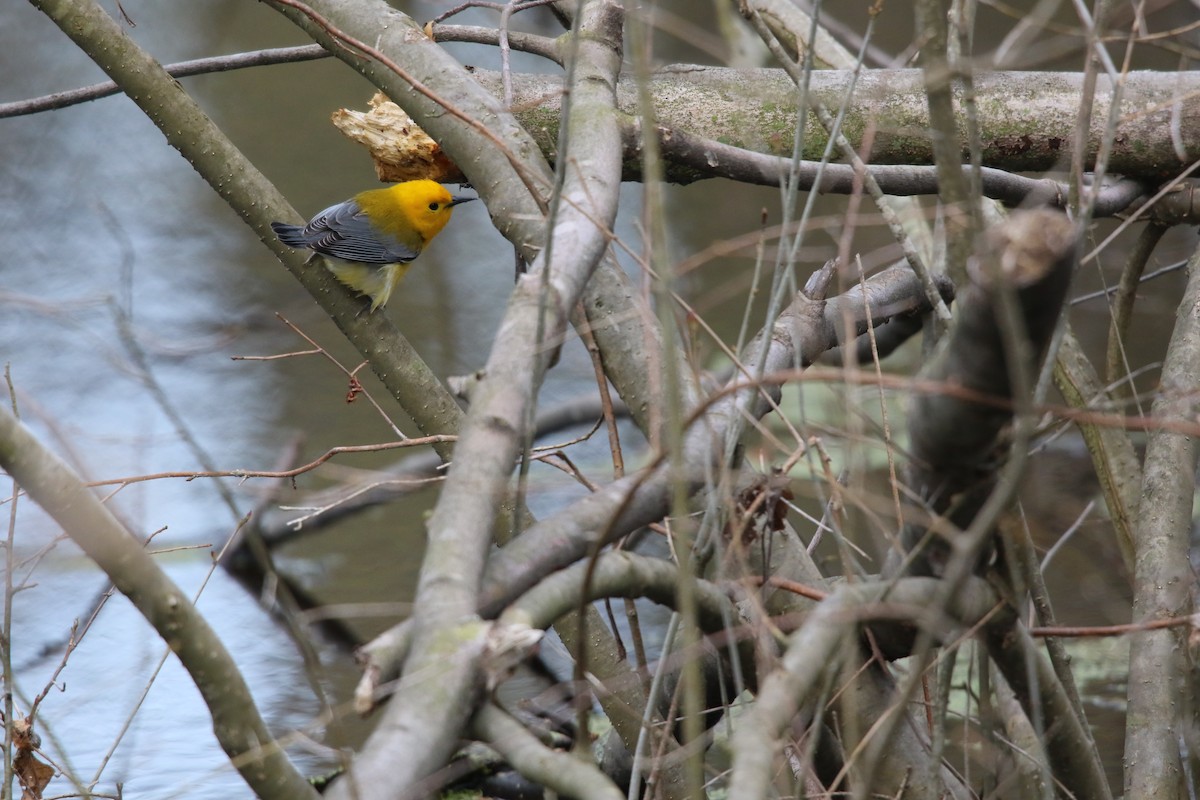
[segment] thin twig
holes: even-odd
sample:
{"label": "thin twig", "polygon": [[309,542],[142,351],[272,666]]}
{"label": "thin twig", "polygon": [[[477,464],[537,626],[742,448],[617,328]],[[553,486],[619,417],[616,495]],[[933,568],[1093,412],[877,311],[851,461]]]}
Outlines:
{"label": "thin twig", "polygon": [[362,362],[352,370],[346,367],[326,349],[280,313],[276,312],[275,316],[287,327],[315,348],[314,350],[260,357],[240,356],[232,356],[231,359],[237,361],[264,361],[296,356],[320,354],[337,367],[346,377],[348,384],[346,403],[354,402],[359,395],[364,396],[397,437],[402,440],[407,438],[404,434],[357,378],[357,374],[368,362]]}
{"label": "thin twig", "polygon": [[1200,616],[1194,614],[1184,617],[1148,620],[1143,622],[1100,626],[1059,626],[1030,628],[1030,634],[1036,637],[1056,637],[1073,638],[1121,636],[1133,633],[1187,626],[1200,629]]}
{"label": "thin twig", "polygon": [[243,469],[206,471],[172,471],[87,482],[87,486],[125,485],[155,480],[182,478],[189,481],[199,478],[217,478],[230,477],[246,479],[251,478],[292,478],[310,471],[337,455],[349,453],[365,453],[454,442],[458,437],[451,435],[434,435],[423,437],[368,445],[346,446],[334,446],[311,462],[289,470],[273,471],[260,471]]}
{"label": "thin twig", "polygon": [[[11,796],[11,790],[14,774],[12,754],[14,729],[13,679],[12,658],[12,609],[14,595],[13,571],[16,567],[15,550],[15,535],[20,488],[16,481],[12,480],[11,504],[5,544],[3,628],[0,632],[0,667],[3,671],[3,684],[9,689],[3,692],[4,737],[3,748],[3,782],[0,786],[0,794]],[[11,373],[11,364],[5,363],[4,375],[13,414],[19,419],[20,414]]]}
{"label": "thin twig", "polygon": [[[1187,266],[1188,260],[1182,260],[1145,274],[1139,276],[1139,283],[1145,283],[1168,274],[1176,272]],[[1069,305],[1075,305],[1110,295],[1119,291],[1120,286],[1112,286],[1075,297],[1069,301]]]}
{"label": "thin twig", "polygon": [[483,8],[503,13],[508,7],[512,5],[512,13],[523,11],[531,8],[549,5],[559,0],[527,0],[523,2],[502,3],[485,0],[468,0],[438,15],[430,21],[429,25],[436,25],[453,16],[457,15],[470,8]]}
{"label": "thin twig", "polygon": [[[96,771],[88,785],[92,789],[98,784],[105,769],[130,727],[167,661],[175,651],[173,646],[168,642],[150,675],[109,747],[99,762]],[[220,562],[221,553],[213,560],[208,570],[192,598],[191,603],[195,606]],[[248,515],[239,520],[233,534],[226,540],[225,549],[238,538],[237,533],[249,520]],[[143,544],[149,544],[149,539]]]}
{"label": "thin twig", "polygon": [[[315,44],[292,47],[267,49],[230,55],[209,57],[174,63],[163,67],[172,77],[179,78],[268,65],[300,62],[325,58],[331,55],[324,47]],[[108,81],[89,86],[24,100],[0,104],[0,118],[14,117],[63,108],[117,94],[122,91],[115,82]]]}

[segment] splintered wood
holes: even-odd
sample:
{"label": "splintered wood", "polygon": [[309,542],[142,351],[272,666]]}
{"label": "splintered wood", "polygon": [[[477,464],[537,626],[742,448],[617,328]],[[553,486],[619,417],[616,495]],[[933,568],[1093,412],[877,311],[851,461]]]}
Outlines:
{"label": "splintered wood", "polygon": [[333,113],[331,118],[334,125],[351,139],[367,147],[374,161],[377,174],[381,181],[398,182],[425,178],[444,183],[464,182],[465,178],[460,170],[444,153],[439,145],[433,140],[397,105],[382,94],[376,94],[370,101],[370,110],[366,112],[341,109]]}

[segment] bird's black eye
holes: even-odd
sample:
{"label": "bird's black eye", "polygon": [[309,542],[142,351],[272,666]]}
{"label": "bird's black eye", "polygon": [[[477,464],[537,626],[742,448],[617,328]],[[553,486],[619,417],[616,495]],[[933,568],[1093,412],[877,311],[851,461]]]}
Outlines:
{"label": "bird's black eye", "polygon": [[439,204],[436,202],[431,202],[428,207],[430,211],[437,211],[439,208]]}

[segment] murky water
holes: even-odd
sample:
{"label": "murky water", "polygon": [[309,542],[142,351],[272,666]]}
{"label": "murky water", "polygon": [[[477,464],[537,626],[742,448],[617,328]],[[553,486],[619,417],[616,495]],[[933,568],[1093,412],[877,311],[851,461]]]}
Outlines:
{"label": "murky water", "polygon": [[[270,355],[309,348],[274,316],[281,313],[352,368],[357,358],[308,297],[127,99],[115,97],[48,114],[0,121],[0,358],[10,369],[23,417],[39,436],[93,480],[199,468],[204,457],[220,469],[271,469],[295,440],[303,462],[332,446],[390,440],[389,426],[365,403],[345,404],[345,377],[318,357],[236,362],[231,356]],[[375,184],[366,154],[327,125],[328,113],[342,106],[363,108],[372,90],[350,70],[333,60],[186,80],[187,88],[305,215]],[[450,229],[420,260],[387,310],[440,376],[464,373],[481,366],[512,280],[512,256],[479,203],[457,209]],[[40,708],[40,730],[47,753],[86,782],[94,777],[162,656],[163,645],[123,598],[109,600]],[[359,635],[370,635],[404,614],[419,560],[424,514],[434,496],[430,491],[351,519],[331,533],[301,540],[283,552],[280,565],[326,603],[385,603],[385,607],[348,612]],[[111,792],[121,782],[126,798],[233,798],[250,794],[218,748],[195,689],[174,660],[169,658],[98,780],[97,790]],[[335,762],[326,745],[354,744],[367,726],[350,719],[329,731],[292,641],[244,589],[218,569],[199,600],[201,609],[237,659],[271,728],[293,741],[290,751],[304,770],[318,772]],[[42,690],[58,664],[73,621],[89,616],[105,578],[66,541],[42,553],[58,532],[30,502],[22,501],[16,529],[16,575],[33,586],[14,599],[13,661],[19,707]],[[209,572],[211,544],[221,544],[270,483],[229,483],[238,511],[226,508],[211,481],[161,480],[128,487],[108,501],[138,536],[158,531],[156,548],[185,548],[159,558],[170,575],[191,593]],[[136,26],[129,34],[164,61],[302,42],[289,26],[262,5],[230,2],[159,4],[125,1]],[[28,6],[11,3],[0,9],[0,74],[0,102],[96,82],[103,76],[64,36]],[[778,209],[776,191],[712,183],[669,191],[672,237],[680,255],[700,251],[715,239],[755,231],[761,208]],[[685,283],[701,310],[727,338],[736,333],[750,261],[737,256],[700,268]],[[347,698],[357,674],[345,649],[316,637],[321,683],[335,701]],[[551,375],[544,401],[569,397],[591,386],[591,369],[576,343]],[[533,509],[542,513],[582,490],[559,471],[535,466]],[[390,462],[389,456],[347,458],[296,482],[301,490]],[[812,235],[811,262],[819,263],[835,249],[840,201],[832,200],[829,233]],[[369,376],[364,382],[403,428],[407,423]],[[166,409],[180,416],[206,456],[188,446]],[[1161,264],[1194,242],[1176,234]],[[425,19],[446,5],[428,3],[412,12]],[[866,233],[859,246],[868,251],[885,240]],[[1173,309],[1169,289],[1150,312]],[[590,451],[600,476],[606,444]],[[638,241],[631,221],[624,222],[623,235]],[[486,51],[460,51],[485,64]]]}

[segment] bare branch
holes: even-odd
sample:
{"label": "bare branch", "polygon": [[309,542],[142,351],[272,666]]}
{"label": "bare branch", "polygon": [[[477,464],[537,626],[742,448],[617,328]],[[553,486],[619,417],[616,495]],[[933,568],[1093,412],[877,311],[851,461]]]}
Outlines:
{"label": "bare branch", "polygon": [[0,464],[106,573],[175,652],[200,691],[213,718],[213,728],[218,741],[249,786],[262,798],[317,798],[315,790],[295,768],[266,728],[242,675],[227,650],[189,600],[154,561],[137,540],[85,486],[63,461],[49,451],[6,409],[0,408]]}
{"label": "bare branch", "polygon": [[[491,541],[491,531],[531,414],[530,405],[569,313],[607,245],[616,206],[620,159],[614,103],[616,73],[620,62],[621,8],[604,0],[593,0],[582,7],[568,119],[571,146],[579,148],[576,162],[561,165],[564,181],[558,197],[552,198],[550,230],[544,235],[532,227],[544,217],[514,217],[509,235],[528,227],[530,236],[514,240],[530,256],[531,268],[517,283],[458,441],[455,459],[429,525],[429,539],[414,602],[414,645],[407,673],[387,711],[388,716],[345,777],[331,788],[331,798],[352,798],[359,782],[397,797],[446,760],[475,705],[470,702],[444,703],[438,699],[447,692],[469,700],[477,690],[479,679],[478,651],[470,643],[479,583]],[[331,17],[366,24],[338,4],[322,3]],[[423,71],[447,58],[431,45]],[[397,29],[410,30],[412,22],[388,9]],[[429,99],[412,97],[414,105],[428,107]],[[397,86],[396,91],[411,98],[413,89]],[[416,718],[429,720],[429,727],[411,722]],[[400,763],[394,753],[406,754]],[[517,208],[528,207],[528,197]]]}
{"label": "bare branch", "polygon": [[[1136,571],[1133,619],[1144,620],[1180,617],[1191,613],[1193,576],[1188,557],[1198,449],[1196,439],[1163,431],[1152,434],[1147,444],[1139,516],[1135,527]],[[1126,734],[1126,797],[1183,798],[1189,796],[1178,744],[1184,730],[1192,726],[1193,701],[1186,638],[1177,628],[1133,634],[1130,658],[1129,699]],[[1157,417],[1194,419],[1200,404],[1197,392],[1200,387],[1200,249],[1189,260],[1187,285],[1181,298],[1152,413]]]}
{"label": "bare branch", "polygon": [[[1114,526],[1117,540],[1128,575],[1132,578],[1135,570],[1134,524],[1139,514],[1142,469],[1132,441],[1126,432],[1116,427],[1096,425],[1082,417],[1077,424],[1090,456]],[[1054,374],[1055,383],[1068,404],[1078,409],[1085,409],[1107,401],[1107,395],[1091,363],[1083,352],[1082,346],[1068,324],[1057,355]]]}
{"label": "bare branch", "polygon": [[[661,463],[611,484],[530,529],[490,560],[487,583],[506,594],[525,590],[546,573],[580,559],[591,548],[664,517],[670,484]],[[761,334],[772,343],[762,363],[768,382],[778,379],[771,374],[800,360],[805,365],[837,343],[844,313],[853,320],[862,314],[862,289],[858,285],[828,302],[819,302],[800,295],[772,329]],[[706,463],[722,463],[725,427],[744,412],[760,416],[772,408],[766,398],[779,387],[742,384],[739,377],[732,380],[725,395],[696,412],[685,442],[685,462],[694,467],[689,477],[695,490],[703,481]],[[899,303],[902,297],[916,298],[917,308],[928,309],[914,274],[904,270],[890,270],[866,282],[868,294],[873,303],[872,316],[876,323],[886,318],[881,308],[889,306],[895,311],[912,308]],[[755,359],[745,359],[743,368],[752,375],[758,366]],[[752,341],[745,352],[757,354],[759,345]],[[485,595],[495,597],[491,589]]]}
{"label": "bare branch", "polygon": [[[659,126],[658,131],[664,156],[668,163],[668,178],[681,183],[714,177],[720,177],[763,185],[780,185],[784,175],[792,171],[798,190],[837,194],[849,194],[855,191],[856,166],[831,162],[821,167],[817,161],[800,161],[753,151],[697,136],[684,130],[674,130]],[[983,196],[998,200],[1009,206],[1046,204],[1065,209],[1068,199],[1068,183],[1050,178],[1034,178],[986,166],[980,170]],[[939,190],[937,166],[868,164],[864,167],[885,194],[894,196],[937,195]],[[1140,182],[1128,179],[1113,179],[1106,182],[1097,195],[1096,216],[1110,216],[1125,210],[1146,193],[1146,187]],[[635,128],[625,126],[626,150],[636,149]],[[971,167],[961,166],[965,173]]]}
{"label": "bare branch", "polygon": [[[248,224],[345,333],[400,404],[405,407],[421,429],[435,434],[456,430],[463,417],[460,408],[425,363],[384,314],[362,314],[363,302],[326,270],[307,268],[305,257],[278,241],[268,227],[272,220],[301,218],[279,193],[178,84],[149,54],[139,48],[97,4],[89,0],[40,0],[34,3],[73,37],[77,44],[105,70],[156,124],[171,145],[179,151],[244,221]],[[438,445],[443,457],[448,457],[450,446]]]}
{"label": "bare branch", "polygon": [[[499,32],[494,28],[460,25],[432,24],[432,37],[437,42],[461,42],[496,45],[500,42]],[[541,56],[562,66],[562,55],[558,46],[558,40],[517,31],[511,31],[507,34],[509,45],[515,50]]]}
{"label": "bare branch", "polygon": [[[983,259],[995,260],[996,273],[977,268],[973,283],[959,299],[960,309],[949,343],[924,372],[925,377],[954,382],[979,394],[1020,401],[1012,371],[1038,364],[1057,322],[1074,264],[1076,235],[1073,224],[1062,214],[1048,210],[1014,215],[1005,225],[990,232]],[[909,419],[912,455],[907,482],[937,515],[945,515],[952,531],[968,528],[992,491],[1007,442],[1000,434],[1012,420],[1011,412],[967,402],[949,395],[921,395],[916,398]],[[946,531],[931,534],[923,525],[908,524],[903,533],[903,543],[910,552],[912,574],[941,575],[951,554]],[[1020,304],[1020,335],[1029,343],[1023,352],[1013,352],[1003,334],[1001,293],[1012,290]],[[990,550],[985,548],[977,557],[985,560]]]}
{"label": "bare branch", "polygon": [[[828,675],[837,673],[846,657],[861,657],[858,623],[879,615],[905,617],[919,623],[929,618],[923,611],[939,592],[938,581],[917,578],[891,583],[842,584],[810,613],[802,626],[791,635],[778,669],[764,677],[754,706],[742,717],[733,741],[734,761],[729,796],[753,798],[770,796],[766,791],[775,758],[779,752],[782,733]],[[996,596],[984,582],[974,579],[936,630],[929,632],[941,640],[953,638],[959,625],[968,627],[986,616],[996,604]],[[928,784],[922,784],[918,797],[937,797]]]}
{"label": "bare branch", "polygon": [[[795,86],[784,71],[674,65],[660,69],[650,79],[658,125],[706,139],[719,140],[742,148],[788,158],[797,117]],[[1075,138],[1083,76],[1076,73],[982,72],[975,75],[983,165],[1015,172],[1049,172],[1060,167]],[[1178,173],[1200,155],[1200,71],[1172,73],[1167,80],[1153,72],[1132,72],[1125,76],[1118,124],[1107,172],[1155,181]],[[862,147],[861,132],[875,130],[868,161],[875,164],[933,164],[933,154],[927,137],[921,134],[929,124],[920,70],[870,70],[859,76],[843,128],[856,148]],[[544,75],[513,74],[514,106],[518,118],[534,131],[544,152],[553,153],[562,88],[561,79]],[[849,71],[817,70],[809,77],[809,91],[814,100],[838,108],[853,78]],[[1083,167],[1090,170],[1099,149],[1112,88],[1106,76],[1097,77],[1096,122],[1084,137]],[[820,160],[829,136],[811,117],[804,133],[803,159]],[[622,112],[636,119],[636,93],[632,80],[619,83],[618,106]],[[1182,145],[1187,158],[1181,161],[1171,134],[1170,118],[1176,106],[1182,122]],[[492,92],[500,92],[500,74],[480,69],[475,74]],[[748,94],[755,96],[762,114],[746,115],[741,103]]]}
{"label": "bare branch", "polygon": [[986,625],[983,638],[989,654],[1016,695],[1030,720],[1040,720],[1042,740],[1055,779],[1062,784],[1070,796],[1103,800],[1112,797],[1099,757],[1089,735],[1076,715],[1069,698],[1044,655],[1039,651],[1026,630],[1010,614],[1000,614]]}
{"label": "bare branch", "polygon": [[476,733],[525,776],[533,779],[558,795],[585,800],[624,800],[625,796],[614,783],[590,762],[567,752],[553,750],[543,744],[519,722],[502,709],[489,703],[480,708],[473,722]]}
{"label": "bare branch", "polygon": [[[162,66],[171,77],[179,78],[275,64],[291,63],[322,59],[330,56],[329,52],[319,45],[303,45],[294,47],[268,49],[223,56],[217,56],[185,61]],[[122,89],[117,83],[111,81],[31,99],[0,104],[0,118],[14,117],[67,107],[120,93]]]}

